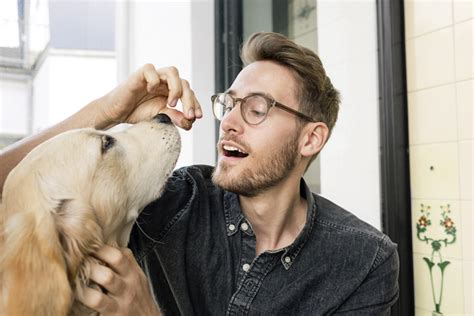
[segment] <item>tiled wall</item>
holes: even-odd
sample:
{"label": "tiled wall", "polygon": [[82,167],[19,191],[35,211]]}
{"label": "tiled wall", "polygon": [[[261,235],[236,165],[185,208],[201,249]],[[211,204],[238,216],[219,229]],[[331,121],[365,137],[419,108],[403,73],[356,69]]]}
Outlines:
{"label": "tiled wall", "polygon": [[473,101],[474,82],[473,77],[473,32],[474,26],[472,1],[444,0],[431,1],[405,0],[406,53],[408,94],[411,190],[412,200],[412,227],[416,315],[432,315],[439,303],[438,310],[445,315],[473,315],[474,288],[474,236],[473,181],[474,177],[473,160],[474,156]]}

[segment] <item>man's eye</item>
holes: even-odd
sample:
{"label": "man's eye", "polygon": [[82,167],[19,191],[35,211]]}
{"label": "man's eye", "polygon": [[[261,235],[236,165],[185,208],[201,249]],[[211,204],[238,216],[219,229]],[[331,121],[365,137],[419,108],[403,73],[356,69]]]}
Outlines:
{"label": "man's eye", "polygon": [[251,115],[258,117],[262,117],[265,116],[266,113],[261,111],[253,110],[251,111]]}
{"label": "man's eye", "polygon": [[224,113],[227,113],[231,111],[233,107],[230,105],[224,105]]}
{"label": "man's eye", "polygon": [[106,153],[108,150],[114,146],[116,140],[112,137],[108,135],[102,135],[101,139],[102,143],[101,150],[102,154]]}

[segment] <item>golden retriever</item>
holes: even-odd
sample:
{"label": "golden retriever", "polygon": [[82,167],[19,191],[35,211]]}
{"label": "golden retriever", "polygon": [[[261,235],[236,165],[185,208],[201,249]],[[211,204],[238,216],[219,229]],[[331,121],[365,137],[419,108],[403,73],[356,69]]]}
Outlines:
{"label": "golden retriever", "polygon": [[177,129],[165,114],[159,114],[155,119],[137,124],[125,130],[117,132],[80,129],[63,133],[43,143],[28,154],[9,175],[5,183],[0,210],[0,315],[62,315],[82,313],[84,307],[74,299],[76,291],[81,291],[88,284],[90,263],[96,260],[91,255],[103,244],[123,247],[127,245],[131,228],[141,209],[160,195],[167,179],[174,167],[180,151],[180,138]]}

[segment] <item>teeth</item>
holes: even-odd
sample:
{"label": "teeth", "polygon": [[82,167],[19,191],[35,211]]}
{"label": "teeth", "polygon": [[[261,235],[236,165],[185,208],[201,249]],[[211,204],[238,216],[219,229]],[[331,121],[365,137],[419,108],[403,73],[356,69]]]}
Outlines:
{"label": "teeth", "polygon": [[246,154],[246,152],[242,151],[239,149],[233,146],[228,145],[224,145],[223,148],[227,151],[238,151],[238,152]]}

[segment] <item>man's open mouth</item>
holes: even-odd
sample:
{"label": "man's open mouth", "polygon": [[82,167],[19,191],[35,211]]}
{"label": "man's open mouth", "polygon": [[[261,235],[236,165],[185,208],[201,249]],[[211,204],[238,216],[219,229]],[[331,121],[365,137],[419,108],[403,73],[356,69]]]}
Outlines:
{"label": "man's open mouth", "polygon": [[249,154],[241,150],[236,147],[228,145],[223,145],[222,147],[224,156],[227,157],[246,158],[248,155]]}

